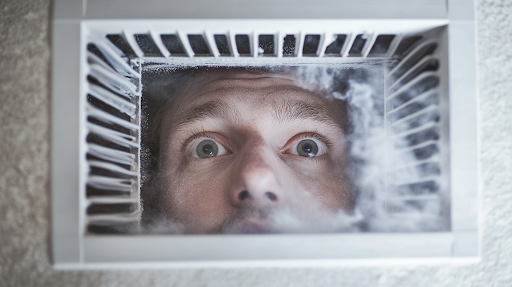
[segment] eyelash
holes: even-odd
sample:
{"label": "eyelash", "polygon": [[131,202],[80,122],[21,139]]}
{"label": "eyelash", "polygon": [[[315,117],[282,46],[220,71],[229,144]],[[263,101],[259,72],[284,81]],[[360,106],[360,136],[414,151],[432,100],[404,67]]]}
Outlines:
{"label": "eyelash", "polygon": [[301,137],[296,140],[299,141],[303,139],[312,138],[318,140],[322,142],[326,145],[328,149],[330,149],[332,145],[332,142],[328,139],[319,134],[311,132],[301,133]]}
{"label": "eyelash", "polygon": [[[314,132],[306,132],[294,136],[290,139],[285,146],[281,149],[281,153],[284,154],[297,155],[292,151],[297,146],[299,142],[305,139],[313,139],[320,142],[324,145],[326,155],[332,148],[332,143],[330,140],[319,134]],[[301,156],[300,157],[301,160],[314,161],[319,161],[321,158],[318,156],[305,157]],[[294,140],[291,142],[289,141],[292,139]]]}

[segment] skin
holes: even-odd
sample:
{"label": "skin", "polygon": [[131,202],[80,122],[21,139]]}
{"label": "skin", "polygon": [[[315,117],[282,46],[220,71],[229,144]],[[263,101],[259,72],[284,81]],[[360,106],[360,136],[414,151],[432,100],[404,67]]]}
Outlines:
{"label": "skin", "polygon": [[[349,211],[352,203],[344,170],[346,165],[346,148],[336,104],[321,95],[297,87],[292,76],[284,74],[254,74],[237,70],[222,70],[206,74],[184,89],[178,99],[166,107],[161,128],[158,186],[161,191],[160,202],[168,217],[183,226],[185,233],[266,233],[291,231],[277,221],[275,214],[282,212],[289,215],[305,229],[316,226],[326,216],[334,216],[341,211]],[[197,146],[206,140],[214,141],[220,150],[215,157],[200,158],[197,152]],[[318,147],[318,154],[310,157],[298,154],[297,145],[304,140],[313,141]]]}

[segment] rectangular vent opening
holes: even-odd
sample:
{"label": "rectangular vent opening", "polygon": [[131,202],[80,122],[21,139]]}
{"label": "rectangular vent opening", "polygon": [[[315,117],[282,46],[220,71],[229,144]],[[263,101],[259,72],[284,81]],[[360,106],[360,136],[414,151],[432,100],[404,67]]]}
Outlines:
{"label": "rectangular vent opening", "polygon": [[171,56],[186,56],[186,53],[182,43],[179,37],[175,34],[162,34],[161,37],[162,42],[166,49],[170,52]]}
{"label": "rectangular vent opening", "polygon": [[222,34],[215,34],[214,37],[216,44],[218,50],[221,56],[230,56],[232,55],[230,49],[229,42],[227,36]]}
{"label": "rectangular vent opening", "polygon": [[368,55],[369,57],[382,56],[386,56],[387,53],[392,42],[395,37],[395,35],[380,35],[376,38],[375,42]]}
{"label": "rectangular vent opening", "polygon": [[415,44],[419,43],[423,38],[423,37],[419,35],[414,35],[416,36],[409,36],[404,38],[400,43],[395,51],[394,56],[406,56],[411,49],[413,48]]}
{"label": "rectangular vent opening", "polygon": [[347,38],[347,35],[343,34],[339,34],[341,35],[335,35],[335,39],[326,47],[325,54],[327,56],[341,56],[341,52],[344,44]]}
{"label": "rectangular vent opening", "polygon": [[204,35],[196,34],[190,34],[188,35],[187,35],[190,45],[196,57],[197,56],[210,56],[212,55],[209,47],[203,36]]}
{"label": "rectangular vent opening", "polygon": [[283,56],[294,56],[296,52],[296,39],[295,35],[287,35],[284,37],[283,46]]}
{"label": "rectangular vent opening", "polygon": [[240,34],[241,35],[236,35],[235,38],[237,49],[238,52],[240,56],[251,56],[251,48],[250,39],[248,35]]}
{"label": "rectangular vent opening", "polygon": [[123,35],[119,34],[109,34],[105,36],[118,48],[123,52],[125,57],[132,58],[138,57],[137,56],[131,47],[124,38]]}
{"label": "rectangular vent opening", "polygon": [[304,56],[316,56],[320,42],[320,35],[312,35],[310,34],[305,36],[303,50],[302,52]]}
{"label": "rectangular vent opening", "polygon": [[259,35],[258,39],[259,41],[259,47],[258,54],[264,56],[275,56],[275,50],[274,35],[270,34],[271,35]]}
{"label": "rectangular vent opening", "polygon": [[364,34],[360,34],[358,35],[357,35],[353,42],[352,47],[351,47],[349,52],[349,56],[362,56],[363,49],[367,41],[368,37],[368,35]]}
{"label": "rectangular vent opening", "polygon": [[135,34],[134,37],[141,50],[144,54],[144,56],[149,57],[163,57],[160,50],[155,43],[152,38],[151,35],[147,34]]}

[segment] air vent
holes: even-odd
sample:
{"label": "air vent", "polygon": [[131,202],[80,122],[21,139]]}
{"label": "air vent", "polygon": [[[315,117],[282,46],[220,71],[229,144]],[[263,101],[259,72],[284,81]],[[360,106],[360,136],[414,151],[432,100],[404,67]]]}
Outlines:
{"label": "air vent", "polygon": [[[132,232],[139,222],[141,213],[139,188],[140,182],[140,97],[141,61],[162,65],[166,59],[189,57],[197,59],[233,58],[250,56],[254,61],[266,59],[264,63],[280,65],[284,59],[300,58],[333,59],[339,60],[360,58],[363,63],[376,64],[379,59],[383,60],[379,65],[387,66],[385,81],[387,87],[386,96],[382,100],[385,111],[383,116],[388,132],[387,138],[395,154],[408,154],[409,162],[404,166],[388,166],[383,212],[392,217],[428,209],[428,214],[439,217],[446,214],[442,203],[446,188],[442,180],[444,171],[441,156],[442,123],[444,118],[440,110],[440,78],[438,71],[442,64],[436,55],[437,42],[435,38],[427,38],[423,35],[402,35],[386,33],[300,33],[269,33],[225,34],[206,31],[202,33],[127,33],[97,35],[88,42],[89,57],[87,123],[88,134],[86,140],[88,148],[87,159],[89,174],[87,182],[87,231],[92,232]],[[399,178],[392,176],[404,169],[414,170],[415,177]],[[243,65],[235,62],[214,62],[218,65]],[[142,57],[134,57],[135,51],[142,51]],[[122,57],[130,59],[128,63]]]}
{"label": "air vent", "polygon": [[[175,5],[158,1],[130,1],[129,7],[122,1],[79,1],[54,2],[52,30],[52,98],[51,129],[52,257],[57,269],[131,266],[148,267],[234,267],[239,266],[338,265],[349,260],[400,260],[424,262],[438,259],[479,260],[478,192],[477,89],[476,84],[474,11],[460,1],[449,0],[373,2],[369,5],[328,1],[276,5],[270,1],[247,2],[246,9],[229,1],[212,2],[194,0]],[[169,96],[186,75],[227,68],[256,73],[263,71],[292,71],[310,81],[302,84],[328,86],[327,95],[349,116],[342,143],[346,149],[349,180],[343,181],[356,203],[347,208],[349,214],[340,214],[342,222],[314,222],[342,228],[319,234],[327,229],[284,234],[231,234],[223,236],[204,234],[183,235],[179,225],[162,224],[161,215],[153,222],[146,222],[146,216],[158,211],[146,197],[158,182],[153,176],[147,136],[151,126],[147,116],[163,107],[154,95]],[[372,167],[369,171],[358,167],[365,165]],[[175,210],[166,206],[165,213]]]}

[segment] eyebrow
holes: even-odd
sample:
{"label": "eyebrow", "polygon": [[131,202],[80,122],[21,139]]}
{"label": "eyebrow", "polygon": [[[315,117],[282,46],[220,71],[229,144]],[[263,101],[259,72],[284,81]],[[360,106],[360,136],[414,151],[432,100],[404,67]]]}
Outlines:
{"label": "eyebrow", "polygon": [[[283,102],[272,104],[272,117],[274,122],[281,123],[290,122],[296,120],[311,120],[330,125],[342,126],[334,117],[329,115],[329,110],[324,106],[316,104],[312,104],[298,100],[292,101],[288,100]],[[189,108],[182,111],[178,122],[175,126],[176,129],[182,126],[186,125],[209,118],[218,118],[223,119],[227,117],[228,113],[232,113],[236,110],[230,108],[230,105],[221,100],[212,100]],[[235,118],[241,115],[235,114]]]}
{"label": "eyebrow", "polygon": [[282,123],[289,122],[296,120],[311,120],[323,123],[330,125],[335,125],[340,126],[340,124],[334,117],[330,116],[329,110],[324,106],[316,104],[312,104],[302,101],[284,101],[284,102],[273,104],[273,117],[278,123]]}
{"label": "eyebrow", "polygon": [[209,101],[196,106],[191,107],[181,112],[180,118],[178,122],[175,126],[176,127],[193,123],[208,118],[225,118],[229,109],[229,105],[223,101],[219,100],[212,100],[214,101]]}

